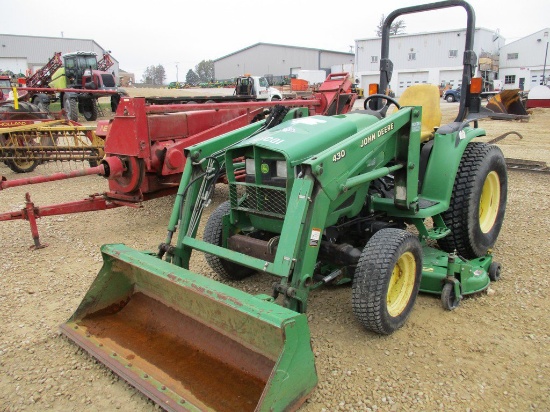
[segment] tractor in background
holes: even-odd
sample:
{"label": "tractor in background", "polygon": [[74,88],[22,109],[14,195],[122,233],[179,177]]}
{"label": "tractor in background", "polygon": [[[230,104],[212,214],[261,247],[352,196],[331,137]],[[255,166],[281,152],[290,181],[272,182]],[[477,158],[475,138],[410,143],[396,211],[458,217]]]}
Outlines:
{"label": "tractor in background", "polygon": [[[98,62],[96,53],[92,52],[80,52],[69,53],[62,56],[64,64],[52,75],[52,80],[49,84],[51,88],[70,89],[75,89],[100,91],[117,91],[117,86],[114,74],[107,71],[112,64],[109,54],[105,54],[103,58]],[[98,97],[111,96],[111,108],[114,113],[120,100],[120,94],[107,94],[95,93],[95,94],[75,92],[60,92],[60,98],[62,103],[62,107],[67,111],[68,118],[76,121],[77,113],[81,113],[87,121],[93,121],[97,119],[99,110]]]}
{"label": "tractor in background", "polygon": [[115,113],[121,96],[125,94],[124,90],[118,89],[114,74],[107,71],[114,64],[108,52],[98,61],[96,52],[78,51],[62,55],[60,52],[56,52],[46,65],[39,69],[27,79],[24,87],[18,89],[19,99],[29,101],[47,112],[50,102],[60,99],[61,106],[66,112],[69,120],[78,121],[79,112],[87,121],[93,121],[97,119],[100,112],[98,101],[99,97],[110,97],[111,109]]}

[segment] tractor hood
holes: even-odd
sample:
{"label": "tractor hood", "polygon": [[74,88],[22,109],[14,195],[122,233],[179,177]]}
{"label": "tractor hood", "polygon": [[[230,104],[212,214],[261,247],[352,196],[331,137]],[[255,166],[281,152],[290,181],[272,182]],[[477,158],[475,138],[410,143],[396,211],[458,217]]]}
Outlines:
{"label": "tractor hood", "polygon": [[315,153],[321,152],[325,149],[333,146],[356,133],[360,130],[379,121],[376,117],[364,114],[347,114],[349,115],[325,116],[315,116],[292,119],[242,142],[233,149],[238,151],[247,147],[254,146],[281,153],[287,158],[291,160],[291,166],[295,166]]}

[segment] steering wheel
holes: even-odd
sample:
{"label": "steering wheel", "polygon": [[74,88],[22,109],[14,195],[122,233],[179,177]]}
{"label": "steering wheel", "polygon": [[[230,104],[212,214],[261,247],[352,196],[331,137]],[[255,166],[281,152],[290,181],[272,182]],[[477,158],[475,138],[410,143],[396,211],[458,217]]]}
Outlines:
{"label": "steering wheel", "polygon": [[377,99],[385,99],[386,101],[386,105],[382,107],[382,108],[378,110],[373,110],[376,112],[378,113],[383,117],[385,117],[387,111],[390,105],[390,104],[394,104],[399,110],[401,107],[397,101],[393,98],[389,96],[382,94],[373,94],[368,96],[367,96],[364,101],[364,109],[367,110],[372,110],[368,107],[368,103],[370,100]]}

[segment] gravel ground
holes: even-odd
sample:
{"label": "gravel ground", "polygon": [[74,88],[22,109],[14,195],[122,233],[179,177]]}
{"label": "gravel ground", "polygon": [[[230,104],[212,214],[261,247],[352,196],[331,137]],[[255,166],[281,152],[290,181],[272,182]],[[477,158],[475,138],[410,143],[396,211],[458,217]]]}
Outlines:
{"label": "gravel ground", "polygon": [[[300,411],[344,411],[507,411],[550,410],[550,332],[548,288],[549,265],[545,253],[550,241],[550,184],[547,175],[510,170],[508,203],[505,222],[494,251],[495,259],[503,264],[502,280],[492,285],[489,292],[466,298],[454,312],[443,311],[438,297],[420,295],[410,318],[402,329],[387,338],[365,332],[352,315],[350,287],[327,287],[311,294],[308,315],[320,384]],[[38,220],[41,239],[49,247],[30,252],[31,239],[27,221],[11,221],[0,224],[2,255],[0,263],[0,411],[82,410],[153,411],[158,407],[61,335],[57,329],[74,311],[101,267],[100,245],[107,243],[124,243],[136,249],[154,249],[163,240],[174,196],[148,201],[142,209],[122,208],[99,212],[51,217]],[[487,130],[486,141],[512,129],[521,133],[524,139],[511,136],[499,143],[507,157],[550,161],[550,109],[534,109],[528,122],[483,120],[479,126]],[[107,186],[103,178],[92,176],[73,180],[0,191],[0,213],[23,208],[24,193],[29,191],[38,206],[83,198],[92,193],[105,191]],[[271,280],[259,274],[233,285],[251,293],[268,292]],[[200,254],[195,254],[190,267],[196,272],[214,277]],[[219,185],[207,215],[227,196],[226,188]],[[441,102],[447,122],[456,114],[457,105]],[[51,173],[60,169],[51,166],[40,166],[31,175]],[[9,179],[19,178],[1,163],[0,174]]]}

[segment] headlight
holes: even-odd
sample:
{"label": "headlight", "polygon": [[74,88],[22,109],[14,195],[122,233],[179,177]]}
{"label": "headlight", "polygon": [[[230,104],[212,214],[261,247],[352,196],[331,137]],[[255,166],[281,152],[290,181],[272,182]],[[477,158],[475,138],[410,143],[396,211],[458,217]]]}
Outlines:
{"label": "headlight", "polygon": [[287,165],[286,161],[277,161],[276,164],[276,176],[278,177],[287,178]]}
{"label": "headlight", "polygon": [[245,161],[245,166],[246,174],[250,175],[254,175],[255,173],[255,160],[253,159],[248,159],[248,157]]}

